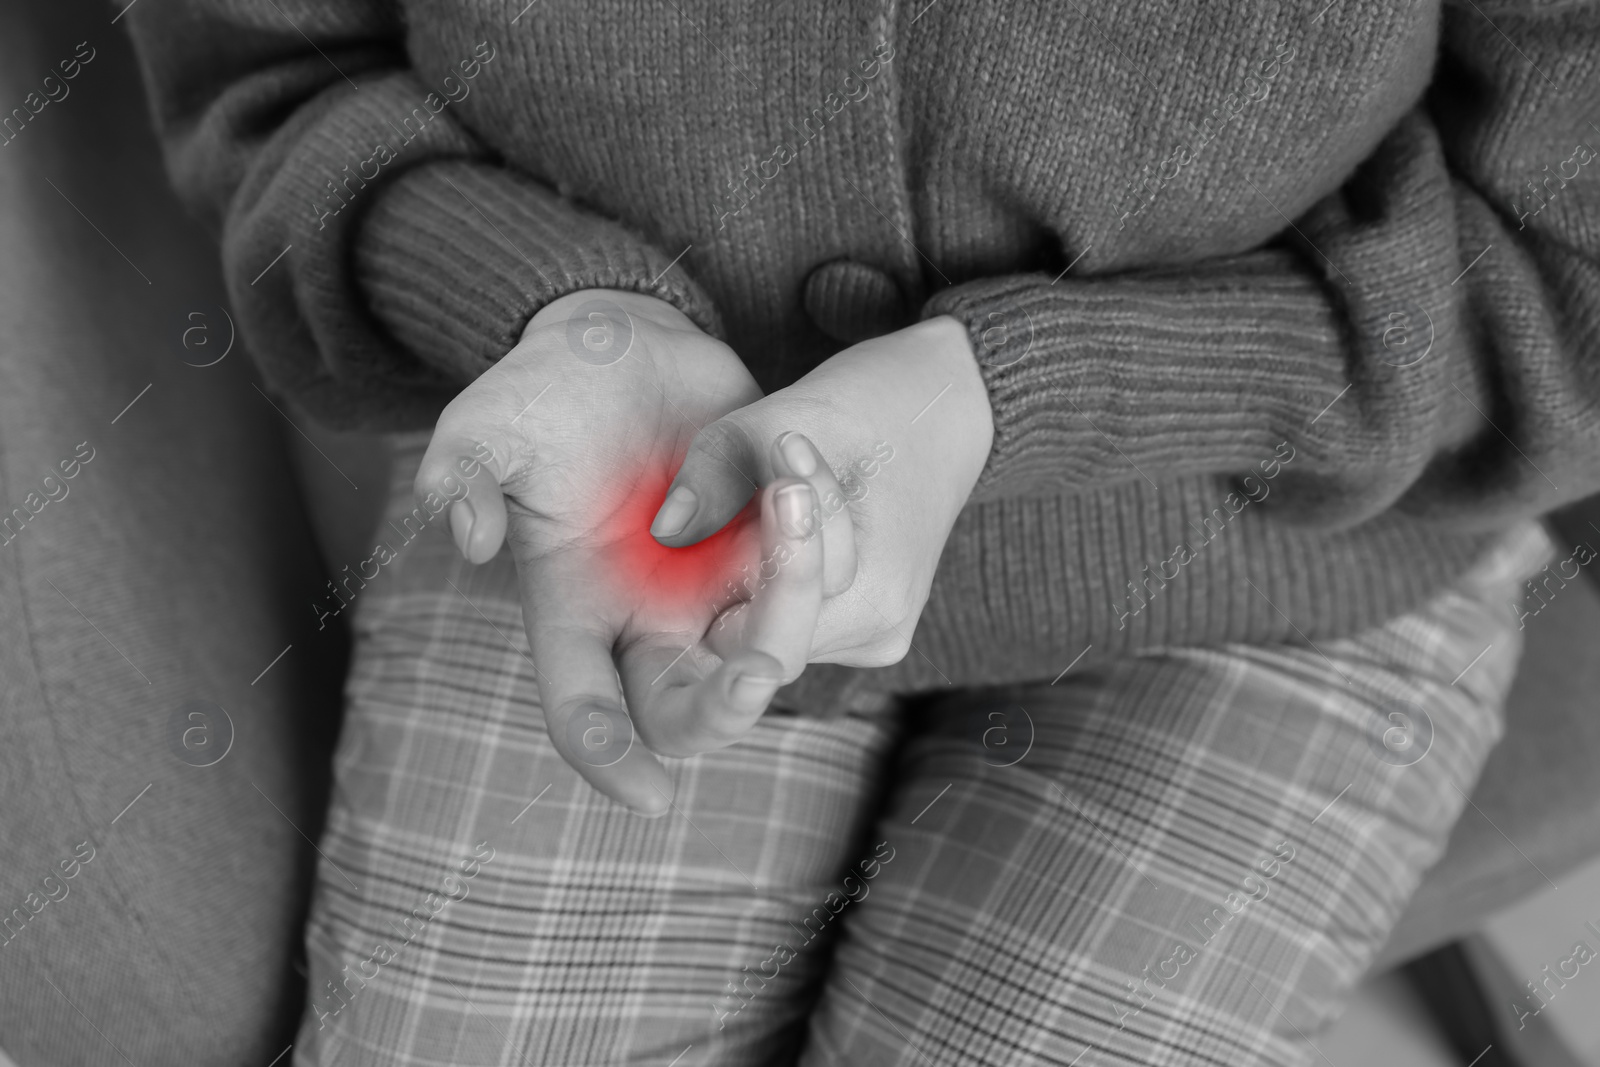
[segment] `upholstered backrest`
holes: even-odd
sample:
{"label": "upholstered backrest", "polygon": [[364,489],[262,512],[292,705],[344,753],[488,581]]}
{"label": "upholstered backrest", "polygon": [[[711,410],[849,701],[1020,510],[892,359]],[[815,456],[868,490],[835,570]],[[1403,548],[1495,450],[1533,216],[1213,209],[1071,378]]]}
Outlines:
{"label": "upholstered backrest", "polygon": [[1428,875],[1387,945],[1380,964],[1400,961],[1479,926],[1484,915],[1540,888],[1600,853],[1600,558],[1582,566],[1577,562],[1600,550],[1600,498],[1593,498],[1554,516],[1549,524],[1560,553],[1536,593],[1529,590],[1525,605],[1524,657],[1507,703],[1507,736],[1491,755],[1465,814],[1453,832],[1447,854]]}
{"label": "upholstered backrest", "polygon": [[90,1023],[135,1063],[265,1063],[281,1050],[301,1006],[291,963],[315,854],[301,832],[318,833],[328,746],[339,703],[340,639],[331,630],[315,641],[308,604],[323,577],[281,439],[286,427],[258,390],[241,344],[220,360],[229,330],[209,239],[189,225],[168,191],[148,125],[130,52],[110,5],[71,3],[0,4],[0,210],[0,513],[9,521],[0,540],[0,910],[20,905],[83,844],[94,856],[4,948],[0,1040],[19,1064],[104,1062],[112,1054]]}

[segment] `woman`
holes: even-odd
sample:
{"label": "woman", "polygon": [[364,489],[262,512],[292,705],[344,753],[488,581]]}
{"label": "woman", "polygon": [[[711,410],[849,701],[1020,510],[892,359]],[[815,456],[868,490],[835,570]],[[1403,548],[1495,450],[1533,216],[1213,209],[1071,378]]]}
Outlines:
{"label": "woman", "polygon": [[[712,5],[169,1],[129,12],[178,186],[218,228],[241,328],[271,385],[332,428],[410,432],[376,567],[316,608],[320,620],[354,600],[357,647],[318,901],[309,932],[313,990],[296,1062],[473,1063],[1303,1063],[1445,839],[1489,747],[1519,645],[1511,598],[1548,555],[1528,517],[1595,490],[1599,248],[1585,108],[1600,101],[1594,4],[1183,6],[810,4],[737,13]],[[448,507],[455,545],[411,531]],[[648,535],[700,561],[677,572]],[[759,486],[758,508],[713,540]]]}

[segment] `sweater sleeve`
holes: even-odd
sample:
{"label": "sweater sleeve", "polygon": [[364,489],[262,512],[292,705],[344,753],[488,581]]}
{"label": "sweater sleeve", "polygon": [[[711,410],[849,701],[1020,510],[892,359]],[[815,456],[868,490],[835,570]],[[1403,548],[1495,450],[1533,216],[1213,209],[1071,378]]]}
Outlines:
{"label": "sweater sleeve", "polygon": [[1439,60],[1429,92],[1343,186],[1257,251],[1176,270],[1060,280],[1027,274],[980,279],[938,292],[923,311],[965,321],[990,392],[996,427],[994,447],[976,493],[981,498],[1083,491],[1150,475],[1247,474],[1288,441],[1293,459],[1275,483],[1274,502],[1286,519],[1333,528],[1352,525],[1390,508],[1459,530],[1497,525],[1594,493],[1600,484],[1600,130],[1589,119],[1600,116],[1600,5],[1473,0],[1444,6]]}
{"label": "sweater sleeve", "polygon": [[496,45],[490,39],[458,57],[449,75],[427,82],[410,65],[399,15],[390,0],[162,0],[130,10],[129,23],[169,169],[180,196],[220,235],[224,275],[241,334],[269,383],[330,429],[394,430],[429,426],[450,397],[512,347],[533,312],[565,293],[596,286],[645,292],[673,303],[704,329],[717,332],[716,314],[704,293],[680,271],[665,271],[672,259],[617,222],[587,210],[497,160],[459,117],[474,80],[495,78]]}

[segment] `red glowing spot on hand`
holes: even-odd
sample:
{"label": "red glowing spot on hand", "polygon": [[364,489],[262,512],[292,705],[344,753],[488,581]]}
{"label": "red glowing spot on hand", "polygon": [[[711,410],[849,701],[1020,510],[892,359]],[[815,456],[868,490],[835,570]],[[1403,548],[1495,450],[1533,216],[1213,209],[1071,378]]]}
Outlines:
{"label": "red glowing spot on hand", "polygon": [[622,588],[628,599],[644,609],[674,614],[707,609],[708,605],[727,606],[734,598],[733,591],[758,556],[759,504],[754,498],[732,521],[706,539],[685,547],[662,546],[650,533],[650,527],[667,494],[678,463],[673,463],[631,479],[621,492],[615,493],[616,503],[602,512],[608,516],[596,529],[611,565],[610,577]]}

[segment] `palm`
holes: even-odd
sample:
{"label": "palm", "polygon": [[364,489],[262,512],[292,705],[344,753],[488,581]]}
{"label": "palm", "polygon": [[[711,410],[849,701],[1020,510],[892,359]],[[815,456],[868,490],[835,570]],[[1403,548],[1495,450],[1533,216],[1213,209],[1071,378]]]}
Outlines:
{"label": "palm", "polygon": [[632,316],[633,335],[626,356],[601,366],[570,357],[564,336],[536,330],[480,381],[517,422],[524,447],[513,455],[502,487],[507,497],[507,539],[534,604],[575,605],[622,636],[702,629],[727,598],[727,587],[742,562],[758,559],[757,536],[747,518],[693,547],[665,549],[650,536],[649,525],[698,428],[760,397],[759,389],[731,350],[702,336],[694,347],[660,358],[675,335],[652,321]]}

